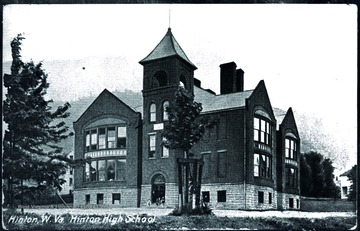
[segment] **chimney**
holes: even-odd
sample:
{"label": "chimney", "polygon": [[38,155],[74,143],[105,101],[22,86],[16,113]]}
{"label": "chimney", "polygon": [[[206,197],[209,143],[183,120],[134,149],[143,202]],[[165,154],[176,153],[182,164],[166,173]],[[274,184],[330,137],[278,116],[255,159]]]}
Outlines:
{"label": "chimney", "polygon": [[220,94],[225,94],[232,93],[236,91],[236,64],[233,62],[228,62],[230,63],[221,64],[220,67]]}
{"label": "chimney", "polygon": [[199,79],[195,78],[193,78],[194,80],[194,85],[199,88],[201,88],[201,81]]}
{"label": "chimney", "polygon": [[236,69],[236,92],[240,92],[244,91],[244,71],[242,69],[238,69],[237,71]]}

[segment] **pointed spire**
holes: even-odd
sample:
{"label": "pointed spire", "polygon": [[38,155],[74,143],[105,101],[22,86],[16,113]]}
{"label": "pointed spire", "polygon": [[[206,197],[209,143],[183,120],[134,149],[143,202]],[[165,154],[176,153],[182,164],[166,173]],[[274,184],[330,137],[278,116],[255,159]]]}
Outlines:
{"label": "pointed spire", "polygon": [[171,30],[170,26],[166,34],[160,42],[154,49],[151,53],[139,62],[139,63],[143,65],[143,64],[156,60],[168,57],[176,56],[178,57],[190,65],[194,70],[198,68],[188,59],[188,58],[174,37],[171,31]]}

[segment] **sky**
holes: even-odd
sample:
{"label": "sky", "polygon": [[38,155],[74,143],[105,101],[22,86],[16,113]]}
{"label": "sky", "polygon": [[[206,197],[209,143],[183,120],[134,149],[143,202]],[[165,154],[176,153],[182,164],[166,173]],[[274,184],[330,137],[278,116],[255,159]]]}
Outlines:
{"label": "sky", "polygon": [[[264,80],[273,106],[286,110],[291,107],[296,111],[320,118],[328,131],[335,135],[338,141],[347,146],[353,163],[356,153],[357,118],[357,5],[335,4],[318,5],[276,4],[212,4],[140,4],[134,5],[126,4],[108,5],[8,5],[4,7],[3,18],[3,61],[11,61],[10,40],[22,32],[26,38],[23,42],[22,53],[24,60],[44,61],[44,70],[48,68],[50,87],[47,95],[54,100],[70,101],[89,95],[97,95],[105,88],[112,91],[129,89],[140,92],[142,88],[143,68],[138,62],[151,52],[171,27],[174,36],[188,57],[198,68],[193,75],[202,82],[202,88],[210,88],[219,94],[220,84],[220,64],[234,61],[245,73],[245,90],[254,89],[260,80]],[[65,67],[69,61],[76,64],[72,71]]]}

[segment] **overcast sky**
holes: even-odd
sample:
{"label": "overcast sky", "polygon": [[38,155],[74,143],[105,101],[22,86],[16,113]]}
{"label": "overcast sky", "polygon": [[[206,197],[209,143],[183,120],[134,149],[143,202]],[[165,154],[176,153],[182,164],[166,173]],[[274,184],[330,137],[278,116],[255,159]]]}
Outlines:
{"label": "overcast sky", "polygon": [[342,142],[348,145],[354,157],[356,152],[357,88],[357,7],[353,5],[302,5],[272,4],[202,5],[185,4],[179,5],[171,4],[157,5],[139,4],[137,5],[9,5],[4,7],[3,59],[11,61],[10,40],[20,33],[24,33],[26,39],[23,43],[23,58],[44,61],[44,65],[51,60],[61,60],[62,66],[68,60],[79,60],[79,66],[69,73],[64,73],[64,68],[50,69],[48,80],[51,84],[47,94],[53,99],[70,101],[90,94],[97,95],[105,88],[112,90],[130,89],[141,92],[142,84],[142,67],[138,62],[149,54],[162,39],[170,25],[174,36],[189,58],[198,68],[195,72],[195,77],[201,80],[203,88],[209,88],[219,93],[219,64],[234,61],[245,73],[245,89],[254,89],[260,80],[264,80],[273,106],[287,110],[290,106],[296,111],[309,114],[321,118],[325,126]]}

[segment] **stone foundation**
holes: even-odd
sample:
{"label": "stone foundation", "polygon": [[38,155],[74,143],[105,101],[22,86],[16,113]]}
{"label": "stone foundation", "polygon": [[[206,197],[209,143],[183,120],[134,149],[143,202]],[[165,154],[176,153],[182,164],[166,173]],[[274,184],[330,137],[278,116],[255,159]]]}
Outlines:
{"label": "stone foundation", "polygon": [[[213,208],[222,209],[230,209],[253,210],[271,210],[277,208],[277,192],[273,188],[269,187],[253,185],[246,184],[244,189],[244,184],[206,184],[202,185],[201,192],[208,191],[210,196],[210,200],[208,204]],[[223,191],[226,190],[226,202],[218,202],[218,191]],[[263,202],[259,204],[259,191],[263,192]],[[269,199],[269,193],[271,193],[271,202]]]}
{"label": "stone foundation", "polygon": [[[178,206],[178,186],[174,183],[165,183],[165,202],[164,207],[169,207],[174,208]],[[141,207],[148,206],[152,206],[151,203],[151,185],[142,185],[141,188],[141,200],[140,205]]]}
{"label": "stone foundation", "polygon": [[[107,187],[105,188],[101,188],[93,189],[87,188],[74,190],[73,194],[74,198],[74,202],[73,206],[76,208],[79,207],[89,207],[87,208],[96,207],[137,207],[137,195],[138,193],[136,188],[121,188]],[[120,203],[116,202],[113,205],[113,194],[118,193],[120,194]],[[103,194],[103,203],[98,205],[97,201],[97,194]],[[90,203],[86,204],[86,195],[90,195]]]}
{"label": "stone foundation", "polygon": [[[300,199],[301,201],[300,195],[284,193],[279,193],[278,200],[278,209],[283,210],[300,210]],[[290,202],[292,198],[293,203],[293,207],[291,207],[291,203]]]}

